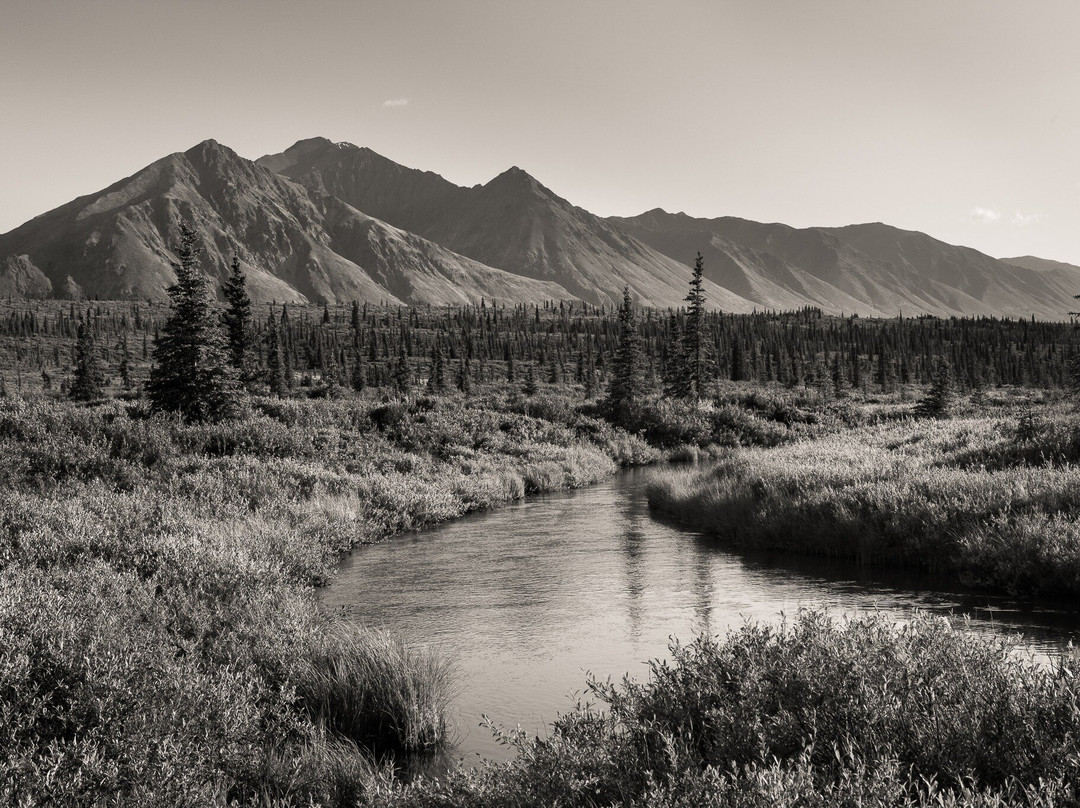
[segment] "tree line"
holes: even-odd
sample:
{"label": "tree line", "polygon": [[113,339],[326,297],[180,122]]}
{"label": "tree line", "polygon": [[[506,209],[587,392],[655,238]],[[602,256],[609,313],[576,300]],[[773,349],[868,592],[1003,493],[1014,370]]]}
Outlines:
{"label": "tree line", "polygon": [[82,303],[50,301],[9,303],[0,314],[0,378],[27,388],[58,389],[85,400],[102,394],[107,381],[127,391],[142,388],[165,408],[183,398],[161,380],[171,375],[227,388],[229,400],[246,388],[284,395],[302,388],[384,389],[395,392],[456,387],[468,393],[478,384],[501,381],[533,390],[544,384],[579,384],[589,398],[604,393],[620,372],[629,374],[618,383],[635,395],[650,392],[693,401],[708,396],[716,379],[818,387],[833,394],[853,389],[889,391],[902,384],[930,384],[946,363],[957,387],[967,392],[1001,384],[1049,388],[1066,386],[1080,350],[1080,339],[1071,324],[1022,319],[903,317],[887,320],[829,316],[814,308],[740,315],[707,310],[701,289],[702,263],[698,257],[684,307],[666,310],[635,308],[629,289],[618,311],[567,300],[534,306],[487,300],[459,307],[385,307],[356,302],[344,305],[252,304],[238,260],[221,290],[212,288],[182,227],[177,279],[168,304],[141,302]]}

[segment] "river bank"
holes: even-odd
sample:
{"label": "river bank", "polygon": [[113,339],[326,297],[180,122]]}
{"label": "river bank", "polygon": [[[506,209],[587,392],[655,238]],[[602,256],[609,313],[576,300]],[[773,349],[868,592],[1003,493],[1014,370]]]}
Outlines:
{"label": "river bank", "polygon": [[0,793],[14,804],[49,800],[70,805],[116,798],[165,804],[292,803],[349,804],[378,771],[370,753],[425,748],[443,741],[449,681],[441,662],[371,631],[350,628],[319,609],[314,593],[350,547],[521,498],[525,493],[588,484],[610,475],[618,463],[648,462],[658,455],[643,441],[600,422],[583,422],[584,431],[488,404],[426,399],[388,403],[354,398],[255,402],[243,419],[214,425],[185,425],[118,401],[88,408],[46,399],[0,401],[0,634],[14,639],[0,650],[1,733],[14,740],[0,751]]}
{"label": "river bank", "polygon": [[[360,397],[256,401],[242,419],[217,425],[187,425],[146,414],[136,401],[81,407],[46,399],[0,403],[0,562],[0,633],[17,639],[0,650],[1,732],[15,740],[3,748],[1,793],[11,802],[79,804],[111,799],[168,804],[353,805],[359,800],[425,801],[442,785],[402,789],[370,757],[378,749],[412,750],[440,743],[446,731],[446,691],[452,684],[440,659],[365,628],[351,628],[317,604],[314,587],[328,581],[344,550],[520,499],[527,493],[571,488],[607,478],[617,466],[652,462],[698,432],[734,444],[758,440],[780,443],[843,429],[851,407],[814,414],[788,396],[751,394],[695,412],[658,405],[653,438],[666,434],[664,450],[582,412],[562,397],[491,396],[383,401]],[[632,533],[618,552],[630,580],[645,562]],[[474,591],[484,594],[486,565],[472,566]],[[596,606],[573,612],[585,631],[601,631],[588,621]],[[543,608],[536,591],[500,594]],[[642,610],[647,588],[625,603],[628,617]],[[525,639],[538,622],[523,617],[518,629]],[[584,546],[597,530],[585,527],[576,538]],[[506,800],[519,788],[504,780]],[[581,774],[567,759],[566,777]],[[553,657],[549,643],[530,643]]]}
{"label": "river bank", "polygon": [[484,714],[502,728],[520,727],[544,738],[557,714],[572,710],[578,694],[584,693],[586,671],[618,681],[625,673],[639,679],[647,673],[646,660],[669,657],[669,639],[721,634],[741,628],[748,619],[767,625],[804,607],[824,608],[835,614],[879,614],[906,621],[915,610],[948,617],[986,636],[1025,632],[1025,647],[1047,659],[1056,658],[1069,641],[1080,639],[1080,614],[1005,596],[990,596],[907,571],[879,572],[837,561],[782,553],[731,552],[710,536],[659,515],[648,507],[645,494],[651,480],[670,472],[664,465],[620,471],[612,478],[586,488],[543,495],[354,550],[320,596],[326,608],[357,624],[393,630],[450,658],[462,683],[451,711],[452,758],[472,767],[481,758],[503,762],[514,755],[483,723]]}
{"label": "river bank", "polygon": [[745,448],[703,472],[674,472],[657,478],[648,491],[650,506],[738,548],[800,553],[848,559],[870,566],[919,569],[986,590],[1020,595],[1065,598],[1075,603],[1080,596],[1080,444],[1071,410],[1061,405],[1043,406],[1035,413],[1027,403],[1017,407],[945,420],[910,420],[856,429],[772,449]]}

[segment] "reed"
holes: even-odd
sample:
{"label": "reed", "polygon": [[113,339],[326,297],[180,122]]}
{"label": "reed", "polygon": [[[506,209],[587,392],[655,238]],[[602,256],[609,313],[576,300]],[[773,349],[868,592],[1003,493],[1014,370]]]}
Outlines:
{"label": "reed", "polygon": [[377,753],[428,750],[446,741],[448,707],[454,694],[455,680],[453,669],[446,659],[429,649],[411,647],[397,637],[381,631],[364,630],[341,623],[327,633],[321,644],[307,659],[295,684],[301,701],[307,711],[324,729]]}

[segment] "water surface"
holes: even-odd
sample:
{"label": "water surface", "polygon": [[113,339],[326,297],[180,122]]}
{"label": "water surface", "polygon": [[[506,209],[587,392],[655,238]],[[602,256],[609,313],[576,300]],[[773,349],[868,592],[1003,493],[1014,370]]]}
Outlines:
{"label": "water surface", "polygon": [[751,556],[727,552],[713,539],[649,513],[643,487],[656,468],[630,471],[590,488],[546,495],[353,551],[323,595],[324,604],[365,625],[393,630],[414,642],[436,646],[456,662],[460,692],[455,705],[456,756],[472,762],[477,756],[504,758],[509,754],[480,723],[484,713],[503,726],[538,731],[582,696],[587,670],[601,677],[647,676],[646,660],[665,656],[672,636],[689,642],[698,633],[721,634],[749,619],[775,621],[782,611],[792,615],[800,606],[824,606],[846,613],[880,610],[903,617],[915,608],[967,617],[978,631],[1021,631],[1034,649],[1053,654],[1080,631],[1080,614],[932,585],[915,575],[867,575],[849,566],[783,555]]}

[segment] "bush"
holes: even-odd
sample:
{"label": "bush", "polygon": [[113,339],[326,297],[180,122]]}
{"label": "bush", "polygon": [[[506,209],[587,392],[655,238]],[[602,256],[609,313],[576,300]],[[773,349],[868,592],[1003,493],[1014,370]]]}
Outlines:
{"label": "bush", "polygon": [[547,738],[498,733],[520,753],[508,763],[455,772],[444,782],[423,781],[375,800],[386,806],[497,806],[600,805],[652,806],[879,805],[1073,805],[1080,776],[1080,697],[1075,659],[1064,660],[1056,670],[1017,658],[1006,643],[956,631],[942,618],[919,617],[901,626],[880,615],[840,622],[818,612],[804,612],[777,627],[752,624],[720,641],[706,636],[671,649],[671,662],[653,662],[648,682],[625,679],[620,685],[590,680],[589,690],[607,709],[583,706],[555,721]]}

